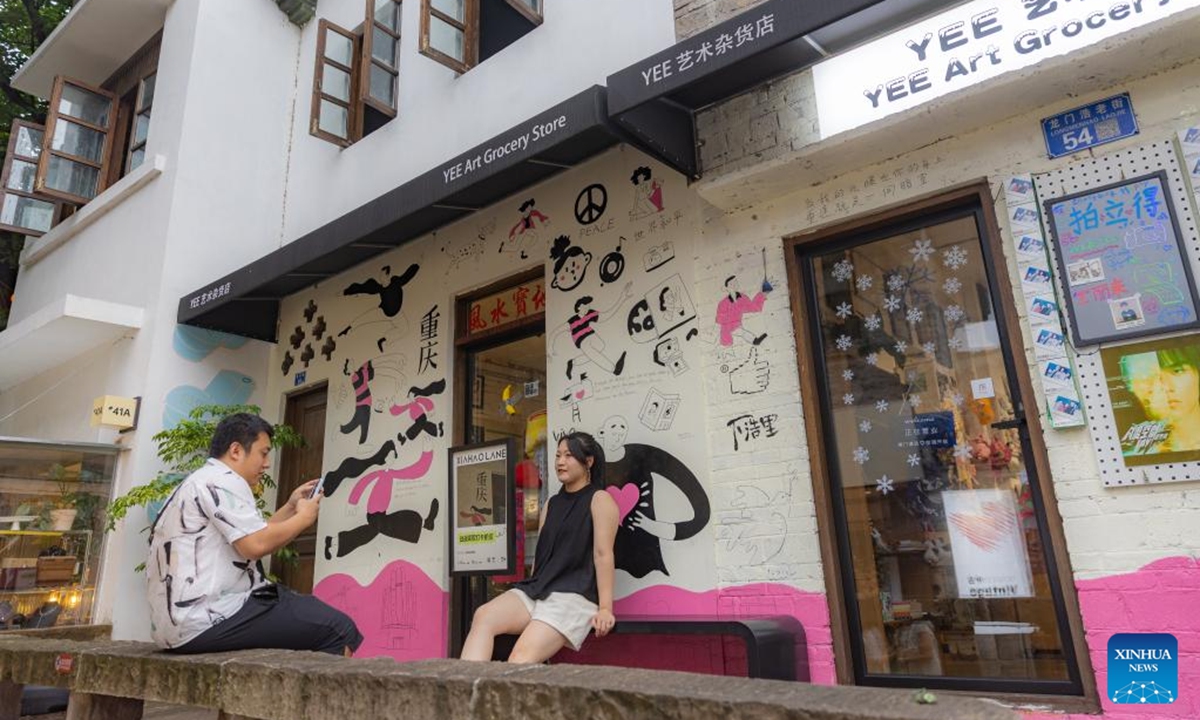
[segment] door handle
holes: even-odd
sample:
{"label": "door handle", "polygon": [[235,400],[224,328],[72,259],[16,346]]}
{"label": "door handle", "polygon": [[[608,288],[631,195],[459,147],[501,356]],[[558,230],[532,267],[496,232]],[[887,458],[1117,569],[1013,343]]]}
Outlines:
{"label": "door handle", "polygon": [[1018,414],[1011,419],[995,422],[990,425],[991,428],[997,430],[1003,430],[1020,428],[1026,423],[1023,414]]}

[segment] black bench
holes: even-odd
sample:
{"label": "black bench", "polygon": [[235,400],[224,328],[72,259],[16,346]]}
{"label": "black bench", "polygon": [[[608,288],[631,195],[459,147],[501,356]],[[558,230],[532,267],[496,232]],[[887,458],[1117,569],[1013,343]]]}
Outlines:
{"label": "black bench", "polygon": [[[745,649],[747,677],[756,678],[809,682],[806,639],[803,627],[796,618],[788,616],[749,618],[735,618],[712,616],[618,616],[616,625],[609,635],[646,636],[710,636],[716,638],[735,638]],[[515,644],[517,635],[497,637],[493,654],[493,660],[505,660]],[[640,667],[638,657],[627,657],[616,663],[609,661],[605,663],[629,667]],[[567,650],[552,659],[552,663],[571,663],[572,654]],[[588,643],[608,642],[607,638],[599,641],[593,637]],[[584,644],[583,654],[588,653],[588,644]]]}

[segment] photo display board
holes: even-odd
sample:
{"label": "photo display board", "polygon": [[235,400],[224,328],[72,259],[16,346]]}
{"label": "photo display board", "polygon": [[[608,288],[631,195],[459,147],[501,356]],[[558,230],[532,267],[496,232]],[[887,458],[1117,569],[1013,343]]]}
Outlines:
{"label": "photo display board", "polygon": [[454,447],[449,450],[449,505],[453,517],[449,523],[451,556],[450,575],[501,575],[514,573],[516,569],[515,526],[515,464],[517,456],[515,441],[510,438],[473,445]]}
{"label": "photo display board", "polygon": [[1164,170],[1045,201],[1045,217],[1051,233],[1074,343],[1080,346],[1161,334],[1200,326],[1194,281],[1184,250],[1179,226]]}

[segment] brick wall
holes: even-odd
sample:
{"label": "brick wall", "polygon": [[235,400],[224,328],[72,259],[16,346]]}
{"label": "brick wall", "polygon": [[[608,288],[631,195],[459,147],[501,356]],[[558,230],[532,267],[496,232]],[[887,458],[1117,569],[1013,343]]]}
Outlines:
{"label": "brick wall", "polygon": [[764,0],[674,0],[675,19],[677,40],[682,40],[718,23],[728,19],[766,1]]}
{"label": "brick wall", "polygon": [[802,71],[776,79],[753,90],[701,111],[695,118],[701,170],[703,174],[735,172],[774,159],[820,140],[816,103],[811,71]]}

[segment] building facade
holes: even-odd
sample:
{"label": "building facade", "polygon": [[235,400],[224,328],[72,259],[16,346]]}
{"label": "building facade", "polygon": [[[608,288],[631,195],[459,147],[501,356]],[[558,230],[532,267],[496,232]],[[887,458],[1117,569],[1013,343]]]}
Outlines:
{"label": "building facade", "polygon": [[[573,429],[595,433],[608,455],[606,486],[620,509],[616,616],[788,618],[804,629],[795,674],[812,682],[936,688],[1005,698],[1028,713],[1183,718],[1197,714],[1196,625],[1185,607],[1200,585],[1194,480],[1200,440],[1196,180],[1200,173],[1200,62],[1193,47],[1200,14],[1195,2],[1119,3],[1102,9],[1062,2],[718,2],[559,4],[503,0],[456,3],[322,0],[314,20],[298,28],[272,4],[86,0],[16,78],[19,86],[49,97],[60,74],[103,91],[134,57],[157,56],[152,105],[135,86],[129,118],[150,112],[144,159],[27,247],[11,319],[0,345],[18,358],[0,395],[0,435],[123,446],[112,487],[121,492],[158,469],[150,436],[201,403],[252,402],[303,432],[309,445],[280,459],[281,490],[320,473],[327,492],[318,526],[296,544],[301,560],[276,572],[353,615],[367,639],[362,653],[406,660],[454,655],[476,607],[530,570],[555,440]],[[138,563],[146,550],[133,516],[107,542],[94,613],[124,638],[147,635]],[[617,636],[561,660],[744,673],[747,658],[724,642],[676,636],[648,646]],[[133,432],[88,429],[91,397],[138,394],[143,412]],[[1114,635],[1173,635],[1161,672],[1114,659]],[[106,64],[82,51],[83,39],[113,25],[124,32]]]}

